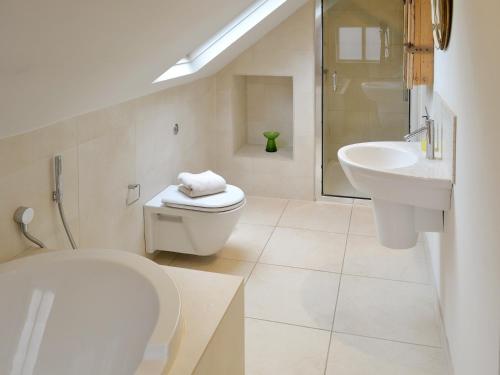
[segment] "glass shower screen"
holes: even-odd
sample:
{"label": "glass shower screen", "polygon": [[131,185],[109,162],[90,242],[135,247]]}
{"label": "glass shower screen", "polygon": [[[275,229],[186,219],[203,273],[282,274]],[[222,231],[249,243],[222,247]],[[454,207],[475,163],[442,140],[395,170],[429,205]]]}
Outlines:
{"label": "glass shower screen", "polygon": [[409,100],[408,93],[403,84],[403,2],[399,0],[322,0],[323,81],[322,108],[323,113],[322,132],[323,159],[322,164],[322,195],[364,198],[363,194],[359,192],[349,183],[340,166],[337,157],[338,149],[348,144],[373,141],[400,140],[409,131]]}

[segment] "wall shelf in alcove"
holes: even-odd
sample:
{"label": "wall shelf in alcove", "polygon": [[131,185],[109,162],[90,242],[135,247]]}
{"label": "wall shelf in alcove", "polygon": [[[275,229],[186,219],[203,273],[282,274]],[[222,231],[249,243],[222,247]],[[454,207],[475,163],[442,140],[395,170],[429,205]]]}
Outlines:
{"label": "wall shelf in alcove", "polygon": [[[264,157],[274,159],[293,159],[293,78],[289,76],[267,76],[239,75],[233,77],[232,114],[234,141],[234,152],[236,156],[253,157]],[[263,131],[277,131],[281,133],[277,139],[278,151],[274,153],[265,152],[266,139],[263,135]]]}

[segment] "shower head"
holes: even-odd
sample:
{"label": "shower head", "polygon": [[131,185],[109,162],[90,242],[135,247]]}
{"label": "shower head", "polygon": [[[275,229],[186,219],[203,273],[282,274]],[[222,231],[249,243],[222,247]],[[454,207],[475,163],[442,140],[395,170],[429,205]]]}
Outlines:
{"label": "shower head", "polygon": [[62,201],[62,194],[63,196],[62,187],[62,157],[61,155],[57,155],[54,159],[54,164],[55,186],[55,190],[53,193],[53,200],[59,203]]}
{"label": "shower head", "polygon": [[55,170],[56,176],[61,175],[62,173],[62,156],[60,155],[56,155],[54,159]]}

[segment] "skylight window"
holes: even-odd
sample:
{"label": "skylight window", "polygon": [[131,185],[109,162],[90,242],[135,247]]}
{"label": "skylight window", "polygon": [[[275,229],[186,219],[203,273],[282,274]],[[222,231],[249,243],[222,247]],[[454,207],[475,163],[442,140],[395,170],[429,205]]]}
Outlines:
{"label": "skylight window", "polygon": [[192,74],[198,71],[219,55],[278,8],[288,0],[258,0],[226,26],[202,45],[181,59],[153,82],[156,83]]}

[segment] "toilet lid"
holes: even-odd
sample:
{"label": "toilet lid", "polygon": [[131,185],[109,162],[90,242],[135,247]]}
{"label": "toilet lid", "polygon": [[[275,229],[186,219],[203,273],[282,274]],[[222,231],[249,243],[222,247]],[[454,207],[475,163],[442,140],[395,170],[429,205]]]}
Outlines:
{"label": "toilet lid", "polygon": [[171,207],[188,209],[200,211],[215,212],[227,211],[238,207],[243,204],[245,196],[243,191],[239,187],[227,184],[225,192],[200,197],[192,198],[178,190],[178,185],[169,185],[161,194],[161,200],[164,205]]}

